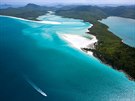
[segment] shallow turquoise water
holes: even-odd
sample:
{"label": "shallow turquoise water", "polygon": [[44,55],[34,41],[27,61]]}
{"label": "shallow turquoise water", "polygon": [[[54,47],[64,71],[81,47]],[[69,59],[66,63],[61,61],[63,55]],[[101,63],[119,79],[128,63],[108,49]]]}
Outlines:
{"label": "shallow turquoise water", "polygon": [[101,22],[109,26],[109,30],[114,33],[114,34],[122,39],[124,43],[132,47],[135,47],[135,20],[133,19],[124,18],[120,17],[108,17],[107,19],[103,19]]}
{"label": "shallow turquoise water", "polygon": [[[88,23],[86,23],[81,20],[62,18],[58,16],[52,15],[48,15],[38,18],[43,20],[59,22],[61,24],[44,24],[36,22],[26,21],[13,18],[5,17],[0,16],[0,57],[1,55],[0,62],[0,78],[1,82],[0,87],[0,94],[1,92],[0,98],[4,100],[17,101],[134,101],[135,97],[135,83],[127,79],[124,74],[114,70],[108,66],[103,64],[95,58],[91,56],[88,56],[84,53],[78,50],[73,48],[66,42],[60,38],[60,35],[64,33],[69,34],[77,34],[84,35],[85,30],[91,25]],[[43,96],[41,90],[48,95],[47,97]]]}

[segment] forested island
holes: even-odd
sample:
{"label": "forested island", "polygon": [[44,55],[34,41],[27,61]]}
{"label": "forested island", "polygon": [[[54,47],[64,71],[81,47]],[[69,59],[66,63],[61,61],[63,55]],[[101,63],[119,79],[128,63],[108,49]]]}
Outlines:
{"label": "forested island", "polygon": [[135,79],[135,48],[130,47],[123,43],[121,39],[114,35],[112,32],[108,31],[108,26],[99,22],[100,19],[106,18],[110,16],[117,16],[122,17],[135,19],[135,7],[134,5],[130,6],[109,7],[87,6],[77,6],[73,7],[69,6],[64,6],[60,8],[52,7],[41,6],[33,4],[29,4],[23,7],[15,8],[0,9],[0,15],[5,15],[19,17],[32,20],[37,20],[36,18],[41,15],[42,15],[46,14],[48,10],[51,10],[56,12],[56,15],[59,15],[63,17],[73,18],[77,19],[81,19],[85,21],[89,22],[93,24],[93,27],[89,29],[89,32],[87,32],[96,36],[98,40],[98,42],[96,45],[96,49],[85,49],[86,51],[90,51],[89,50],[94,52],[94,56],[98,57],[101,61],[112,66],[112,67],[116,69],[121,70],[127,73],[131,78]]}

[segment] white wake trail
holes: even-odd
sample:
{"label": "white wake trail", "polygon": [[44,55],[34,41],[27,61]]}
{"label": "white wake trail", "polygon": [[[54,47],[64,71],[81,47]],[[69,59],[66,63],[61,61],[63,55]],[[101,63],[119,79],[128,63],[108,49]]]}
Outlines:
{"label": "white wake trail", "polygon": [[31,81],[28,77],[24,76],[26,81],[38,92],[42,95],[46,97],[47,97],[47,94],[44,92],[37,86]]}

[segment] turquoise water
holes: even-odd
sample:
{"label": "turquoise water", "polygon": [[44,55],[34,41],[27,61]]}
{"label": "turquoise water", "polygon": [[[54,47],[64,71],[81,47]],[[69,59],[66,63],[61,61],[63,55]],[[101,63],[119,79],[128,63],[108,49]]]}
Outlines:
{"label": "turquoise water", "polygon": [[107,19],[103,19],[101,22],[109,26],[109,30],[114,33],[114,34],[122,39],[124,43],[132,47],[135,47],[135,20],[133,19],[124,18],[120,17],[108,17]]}
{"label": "turquoise water", "polygon": [[62,18],[58,16],[54,15],[47,14],[46,16],[39,17],[39,19],[50,21],[55,21],[55,24],[47,24],[29,21],[26,21],[14,18],[6,17],[0,17],[0,57],[1,55],[0,62],[0,81],[1,79],[0,88],[0,98],[4,101],[134,101],[135,97],[135,83],[127,79],[124,74],[114,70],[108,66],[103,64],[95,58],[91,56],[88,56],[84,53],[78,50],[73,48],[59,36],[62,34],[77,34],[84,35],[85,30],[92,25],[81,20]]}

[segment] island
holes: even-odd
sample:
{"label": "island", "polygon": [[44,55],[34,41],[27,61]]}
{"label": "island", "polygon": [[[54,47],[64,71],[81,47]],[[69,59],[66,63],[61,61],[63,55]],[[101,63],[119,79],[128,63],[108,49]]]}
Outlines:
{"label": "island", "polygon": [[[46,14],[48,10],[55,11],[56,13],[56,15],[61,15],[59,16],[70,18],[81,19],[87,22],[89,22],[93,24],[93,26],[87,30],[89,30],[90,31],[86,33],[89,34],[95,35],[99,42],[95,43],[95,49],[88,48],[84,48],[81,50],[87,51],[85,52],[92,51],[94,56],[98,58],[104,63],[109,65],[113,67],[113,68],[126,73],[129,78],[133,80],[135,79],[135,48],[129,46],[123,43],[121,39],[108,30],[108,26],[98,21],[104,18],[106,18],[110,16],[117,16],[122,17],[135,19],[135,6],[124,6],[112,7],[108,7],[88,6],[73,6],[75,7],[67,6],[63,6],[59,8],[53,7],[49,7],[41,6],[33,4],[29,4],[23,7],[15,8],[0,9],[0,15],[5,15],[23,18],[31,20],[39,20],[35,18],[39,17],[38,16]],[[33,12],[34,10],[34,13],[30,13]]]}

